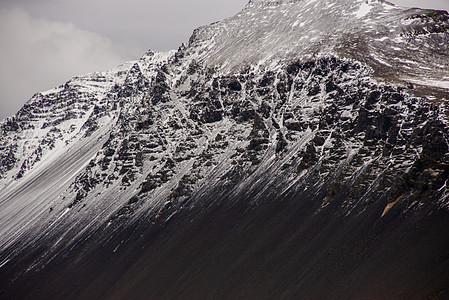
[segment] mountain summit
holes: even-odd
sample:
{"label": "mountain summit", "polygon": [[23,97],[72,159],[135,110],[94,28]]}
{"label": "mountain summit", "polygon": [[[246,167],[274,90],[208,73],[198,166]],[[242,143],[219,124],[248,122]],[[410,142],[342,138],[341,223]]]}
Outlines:
{"label": "mountain summit", "polygon": [[250,1],[238,15],[195,30],[187,45],[166,53],[147,52],[140,60],[125,63],[113,70],[77,77],[54,89],[35,94],[15,116],[0,123],[0,294],[2,298],[44,299],[53,298],[242,299],[254,298],[373,299],[447,297],[449,284],[448,189],[449,170],[448,121],[449,75],[449,17],[448,12],[397,7],[385,1],[331,0]]}
{"label": "mountain summit", "polygon": [[385,1],[345,0],[347,1],[253,1],[239,15],[214,25],[217,30],[204,29],[205,35],[210,34],[205,40],[212,41],[212,53],[208,52],[206,60],[223,65],[240,65],[247,62],[254,63],[270,59],[277,60],[284,58],[312,57],[334,55],[363,62],[373,68],[378,76],[401,83],[411,80],[419,84],[449,87],[447,54],[449,50],[444,37],[449,25],[447,12],[426,10],[410,9],[395,6]]}

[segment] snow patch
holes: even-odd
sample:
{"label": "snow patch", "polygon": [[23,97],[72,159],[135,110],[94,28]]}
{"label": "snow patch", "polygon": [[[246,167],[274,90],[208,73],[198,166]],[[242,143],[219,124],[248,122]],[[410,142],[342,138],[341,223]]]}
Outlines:
{"label": "snow patch", "polygon": [[364,17],[371,11],[372,7],[368,2],[363,1],[360,6],[358,10],[358,11],[355,12],[356,17],[359,18],[359,19]]}
{"label": "snow patch", "polygon": [[66,208],[66,210],[58,217],[57,221],[58,221],[66,215],[70,210],[70,208]]}
{"label": "snow patch", "polygon": [[437,87],[445,89],[449,89],[449,81],[435,80],[429,79],[425,80],[415,79],[407,79],[407,81],[420,85]]}
{"label": "snow patch", "polygon": [[377,41],[381,42],[389,39],[389,38],[385,36],[386,37],[378,38],[380,39],[375,39],[375,41]]}
{"label": "snow patch", "polygon": [[1,268],[9,262],[9,259],[7,259],[7,260],[0,264],[0,268]]}
{"label": "snow patch", "polygon": [[58,87],[56,87],[54,88],[40,93],[41,95],[46,96],[52,94],[56,94],[64,90],[64,87],[62,86]]}

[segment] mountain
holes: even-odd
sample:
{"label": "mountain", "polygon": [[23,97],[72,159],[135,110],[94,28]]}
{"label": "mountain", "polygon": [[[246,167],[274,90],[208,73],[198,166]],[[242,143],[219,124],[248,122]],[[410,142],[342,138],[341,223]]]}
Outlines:
{"label": "mountain", "polygon": [[147,52],[142,58],[111,70],[77,77],[50,91],[35,94],[15,116],[0,123],[0,297],[7,299],[91,298],[127,299],[293,299],[443,299],[449,296],[449,203],[447,185],[449,174],[448,118],[449,80],[449,16],[448,12],[398,7],[380,0],[251,0],[238,15],[195,30],[188,43],[169,53]]}

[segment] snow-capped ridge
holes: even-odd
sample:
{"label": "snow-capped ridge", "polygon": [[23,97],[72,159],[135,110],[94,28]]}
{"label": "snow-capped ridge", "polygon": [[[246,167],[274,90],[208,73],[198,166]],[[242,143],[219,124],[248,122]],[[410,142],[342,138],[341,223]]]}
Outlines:
{"label": "snow-capped ridge", "polygon": [[[445,54],[449,48],[442,35],[449,33],[449,15],[442,11],[412,9],[396,6],[386,1],[378,0],[349,0],[335,1],[325,0],[315,1],[304,0],[300,1],[252,1],[245,9],[235,16],[214,24],[196,29],[189,43],[192,58],[207,65],[216,66],[226,72],[238,69],[243,65],[266,64],[275,64],[279,61],[332,55],[364,62],[375,70],[376,76],[392,79],[399,83],[405,78],[420,76],[423,80],[430,77],[436,82],[439,78],[448,76],[448,64]],[[431,49],[442,49],[438,53]]]}

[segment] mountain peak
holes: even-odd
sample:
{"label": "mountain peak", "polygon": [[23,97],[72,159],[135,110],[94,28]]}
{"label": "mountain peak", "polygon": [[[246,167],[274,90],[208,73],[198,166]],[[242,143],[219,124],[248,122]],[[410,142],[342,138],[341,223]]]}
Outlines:
{"label": "mountain peak", "polygon": [[250,0],[247,5],[257,5],[261,4],[270,5],[278,5],[282,4],[301,3],[305,5],[306,5],[310,3],[314,3],[317,5],[321,4],[322,5],[328,5],[333,3],[336,4],[344,4],[342,3],[350,4],[354,4],[354,5],[363,3],[368,4],[383,3],[391,5],[394,5],[384,0],[339,0],[341,1],[335,0]]}
{"label": "mountain peak", "polygon": [[[332,54],[339,57],[362,61],[372,67],[379,77],[395,78],[396,82],[404,82],[413,77],[421,77],[421,81],[431,78],[435,82],[448,77],[448,64],[445,51],[434,51],[433,49],[447,49],[449,45],[443,44],[440,35],[449,32],[449,25],[447,13],[438,14],[433,10],[409,9],[396,6],[384,0],[277,0],[252,0],[244,10],[235,16],[209,26],[203,27],[196,31],[191,41],[195,42],[196,59],[228,70],[247,64],[265,64],[281,60],[301,59]],[[423,37],[431,44],[422,44]],[[392,74],[392,65],[397,65]],[[419,71],[430,67],[431,70]],[[417,51],[410,51],[411,47]],[[441,85],[446,86],[444,81]]]}

